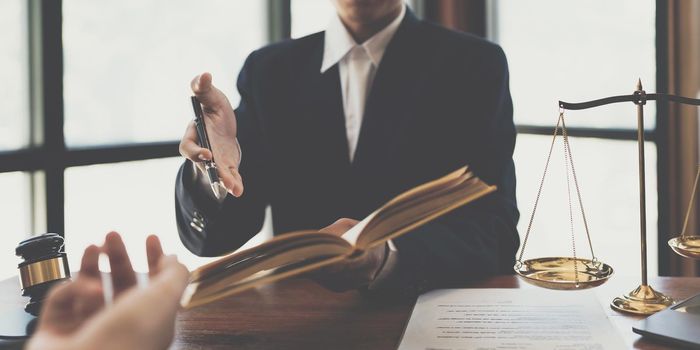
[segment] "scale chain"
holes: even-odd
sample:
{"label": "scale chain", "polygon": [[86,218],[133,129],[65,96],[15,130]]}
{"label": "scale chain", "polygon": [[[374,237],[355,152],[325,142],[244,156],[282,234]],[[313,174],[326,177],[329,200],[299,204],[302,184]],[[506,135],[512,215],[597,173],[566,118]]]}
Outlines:
{"label": "scale chain", "polygon": [[554,129],[552,141],[549,150],[545,165],[544,171],[539,186],[531,215],[528,224],[526,231],[525,237],[517,260],[517,265],[522,263],[522,258],[524,254],[525,249],[527,245],[531,230],[535,215],[541,195],[544,183],[547,173],[556,139],[557,135],[558,137],[560,123],[563,117],[563,111],[561,111],[556,125]]}
{"label": "scale chain", "polygon": [[574,267],[574,273],[576,285],[578,286],[579,282],[578,261],[577,261],[575,236],[573,214],[573,207],[571,199],[570,173],[569,170],[569,154],[567,146],[567,135],[563,112],[560,116],[562,124],[562,131],[564,151],[565,173],[567,188],[567,194],[568,204],[570,223],[570,229],[572,244],[572,248]]}
{"label": "scale chain", "polygon": [[[540,182],[535,201],[521,249],[516,262],[516,267],[522,266],[522,260],[531,232],[535,214],[537,209],[547,174],[557,136],[558,137],[560,126],[564,145],[564,152],[566,171],[567,186],[569,205],[570,227],[572,235],[572,243],[575,277],[577,285],[579,281],[578,274],[578,268],[575,243],[575,238],[573,226],[573,205],[571,200],[570,181],[569,175],[573,177],[578,201],[582,216],[589,247],[591,252],[593,266],[597,268],[599,264],[594,252],[593,247],[579,185],[574,165],[570,144],[568,138],[568,132],[565,123],[564,110],[560,108],[560,113],[554,130],[543,174]],[[571,167],[571,175],[569,172],[569,164]]]}
{"label": "scale chain", "polygon": [[[562,134],[564,143],[570,162],[572,175],[574,180],[575,187],[577,194],[579,205],[581,212],[583,222],[593,262],[596,263],[597,259],[594,253],[591,236],[590,235],[584,208],[579,184],[577,178],[573,160],[573,157],[568,137],[568,132],[566,127],[564,118],[562,112]],[[568,180],[568,173],[567,178]]]}
{"label": "scale chain", "polygon": [[698,181],[700,178],[700,165],[698,165],[697,170],[696,177],[694,181],[693,189],[688,207],[685,217],[683,227],[681,233],[681,238],[685,237],[685,232],[686,234],[687,227],[689,220],[690,214],[694,205],[695,201],[695,197],[697,192],[698,185]]}

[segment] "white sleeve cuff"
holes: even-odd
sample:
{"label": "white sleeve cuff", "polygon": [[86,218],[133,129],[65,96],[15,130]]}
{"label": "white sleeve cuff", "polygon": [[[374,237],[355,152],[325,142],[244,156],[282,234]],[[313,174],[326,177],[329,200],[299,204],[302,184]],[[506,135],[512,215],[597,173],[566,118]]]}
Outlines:
{"label": "white sleeve cuff", "polygon": [[386,256],[383,264],[374,279],[367,288],[370,290],[379,289],[389,278],[395,270],[398,263],[399,256],[397,247],[394,244],[392,240],[388,240],[386,246]]}

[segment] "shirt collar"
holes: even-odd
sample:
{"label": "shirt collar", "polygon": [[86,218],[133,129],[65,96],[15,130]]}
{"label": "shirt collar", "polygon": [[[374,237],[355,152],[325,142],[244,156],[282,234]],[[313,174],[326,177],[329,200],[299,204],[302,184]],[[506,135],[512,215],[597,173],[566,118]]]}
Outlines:
{"label": "shirt collar", "polygon": [[[334,14],[325,32],[324,39],[324,54],[321,69],[322,74],[345,57],[351,49],[358,45],[353,38],[338,16]],[[405,16],[407,6],[403,5],[401,12],[393,21],[380,31],[367,40],[361,45],[365,50],[376,68],[378,66],[385,52],[387,46],[393,37]]]}

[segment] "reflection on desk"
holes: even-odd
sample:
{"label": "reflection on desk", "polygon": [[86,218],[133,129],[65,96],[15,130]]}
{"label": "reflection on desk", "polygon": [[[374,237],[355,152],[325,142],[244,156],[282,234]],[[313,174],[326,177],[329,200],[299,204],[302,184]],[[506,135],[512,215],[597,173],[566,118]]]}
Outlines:
{"label": "reflection on desk", "polygon": [[[384,349],[396,349],[413,307],[414,300],[378,300],[370,299],[356,292],[334,293],[326,290],[311,281],[296,279],[267,286],[201,307],[183,312],[177,318],[177,332],[172,349]],[[608,305],[611,299],[636,282],[634,277],[614,276],[611,281],[595,290],[604,309],[630,348],[639,349],[673,349],[662,344],[643,339],[631,331],[632,324],[642,317],[622,315],[610,309]],[[679,300],[687,298],[700,292],[700,278],[661,277],[649,279],[655,288]],[[515,276],[499,276],[468,286],[479,288],[536,288],[520,282]],[[23,303],[16,277],[0,282],[0,303]]]}

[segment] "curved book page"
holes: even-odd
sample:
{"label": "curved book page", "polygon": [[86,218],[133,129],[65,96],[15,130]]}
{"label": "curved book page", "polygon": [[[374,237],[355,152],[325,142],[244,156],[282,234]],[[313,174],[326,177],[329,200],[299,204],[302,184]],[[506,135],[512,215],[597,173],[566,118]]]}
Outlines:
{"label": "curved book page", "polygon": [[191,273],[190,282],[181,300],[181,305],[186,308],[202,305],[221,298],[241,292],[261,284],[269,283],[316,269],[342,259],[353,252],[353,247],[343,239],[332,234],[310,231],[306,232],[302,231],[283,235],[260,245],[246,250],[229,255],[201,267]]}

